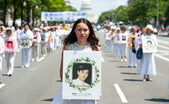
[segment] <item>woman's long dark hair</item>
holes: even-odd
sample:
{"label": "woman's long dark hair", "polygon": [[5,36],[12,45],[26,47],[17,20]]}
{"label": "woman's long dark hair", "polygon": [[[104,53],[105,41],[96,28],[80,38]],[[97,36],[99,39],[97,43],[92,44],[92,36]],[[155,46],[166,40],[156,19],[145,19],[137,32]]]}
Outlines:
{"label": "woman's long dark hair", "polygon": [[69,45],[73,43],[77,42],[77,40],[76,33],[74,32],[77,26],[77,24],[82,23],[84,23],[88,26],[90,34],[89,35],[88,39],[87,40],[90,44],[93,50],[98,50],[98,46],[101,46],[98,44],[99,40],[96,36],[93,29],[92,25],[87,19],[83,18],[80,18],[82,19],[78,19],[74,24],[72,29],[70,33],[64,40],[64,45]]}

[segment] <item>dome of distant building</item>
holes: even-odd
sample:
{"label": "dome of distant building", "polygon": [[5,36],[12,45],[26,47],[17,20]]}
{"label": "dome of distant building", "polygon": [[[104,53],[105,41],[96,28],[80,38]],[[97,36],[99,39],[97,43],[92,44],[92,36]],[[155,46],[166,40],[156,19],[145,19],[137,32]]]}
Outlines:
{"label": "dome of distant building", "polygon": [[92,22],[97,23],[98,19],[100,14],[94,13],[92,11],[92,7],[91,0],[82,0],[81,9],[81,10],[79,11],[84,12],[87,14],[87,19],[91,21]]}
{"label": "dome of distant building", "polygon": [[81,11],[86,12],[91,12],[92,10],[91,1],[89,0],[82,0],[82,2]]}

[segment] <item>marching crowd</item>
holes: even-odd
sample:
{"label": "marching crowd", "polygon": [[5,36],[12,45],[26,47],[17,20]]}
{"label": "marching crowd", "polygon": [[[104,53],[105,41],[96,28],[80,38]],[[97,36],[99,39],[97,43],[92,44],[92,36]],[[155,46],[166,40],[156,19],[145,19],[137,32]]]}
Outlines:
{"label": "marching crowd", "polygon": [[[113,26],[107,26],[105,29],[105,33],[104,37],[105,37],[106,50],[111,52],[112,51],[114,56],[119,58],[120,57],[121,62],[127,62],[127,58],[126,57],[128,56],[128,67],[131,68],[137,68],[138,70],[138,74],[143,75],[143,81],[150,81],[153,79],[150,79],[150,75],[156,75],[156,69],[155,62],[153,54],[153,52],[148,53],[144,53],[142,47],[143,49],[142,45],[143,37],[154,37],[156,41],[154,42],[157,44],[156,36],[153,34],[154,32],[152,25],[148,25],[145,27],[141,28],[141,29],[134,26],[129,29],[129,31],[128,32],[124,26],[119,27]],[[151,42],[147,44],[152,44]],[[128,55],[127,54],[128,52]]]}
{"label": "marching crowd", "polygon": [[14,62],[16,54],[21,51],[22,55],[22,61],[21,68],[29,68],[30,64],[30,61],[38,61],[40,57],[45,57],[47,53],[55,51],[56,49],[61,47],[62,41],[65,37],[70,31],[71,30],[71,26],[70,24],[62,25],[63,24],[47,27],[39,27],[35,28],[31,31],[28,24],[25,24],[23,28],[20,29],[19,26],[13,27],[5,27],[1,25],[0,28],[0,83],[2,83],[2,61],[4,57],[6,61],[7,74],[8,77],[12,76],[14,68]]}

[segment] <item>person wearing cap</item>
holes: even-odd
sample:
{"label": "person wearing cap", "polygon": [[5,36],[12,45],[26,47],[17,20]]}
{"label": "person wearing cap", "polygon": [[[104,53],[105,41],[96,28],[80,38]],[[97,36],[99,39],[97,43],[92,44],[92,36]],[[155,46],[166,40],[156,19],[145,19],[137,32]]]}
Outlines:
{"label": "person wearing cap", "polygon": [[136,68],[137,66],[137,64],[136,53],[133,52],[133,48],[135,48],[136,44],[135,46],[136,40],[137,39],[135,39],[137,35],[137,28],[135,27],[134,26],[133,31],[129,36],[129,56],[128,67],[131,68]]}
{"label": "person wearing cap", "polygon": [[116,31],[116,26],[112,26],[111,28],[112,30],[111,34],[112,44],[113,52],[113,56],[115,56],[114,52],[115,54],[115,47],[114,49],[115,44],[114,46],[114,39],[115,41],[114,37],[116,36],[116,32],[115,29]]}
{"label": "person wearing cap", "polygon": [[53,39],[53,43],[54,47],[53,45],[55,51],[57,47],[56,43],[57,43],[56,30],[56,29],[53,25],[53,37],[54,35]]}
{"label": "person wearing cap", "polygon": [[4,33],[5,27],[4,26],[0,26],[0,37],[4,38],[2,37],[4,37]]}
{"label": "person wearing cap", "polygon": [[34,28],[33,34],[34,38],[33,37],[32,51],[32,63],[34,61],[38,61],[39,55],[39,47],[41,40],[41,36],[39,32],[38,28]]}
{"label": "person wearing cap", "polygon": [[119,26],[117,29],[116,27],[116,33],[114,37],[114,44],[115,54],[114,52],[115,56],[119,57],[120,55],[119,41],[120,30]]}
{"label": "person wearing cap", "polygon": [[[144,75],[143,81],[150,81],[153,79],[150,79],[150,75],[154,75],[158,74],[156,72],[156,68],[155,61],[153,53],[143,53],[143,56],[140,67],[139,72],[140,75]],[[152,26],[153,25],[147,25],[146,28],[146,34],[141,37],[155,38],[153,39],[156,40],[156,45],[157,43],[156,36],[153,34],[154,30]],[[140,47],[142,48],[142,41],[141,39]]]}
{"label": "person wearing cap", "polygon": [[17,47],[17,40],[16,35],[15,35],[13,30],[10,28],[6,28],[5,31],[5,35],[4,39],[5,45],[5,56],[7,67],[7,74],[8,76],[12,76],[14,68],[14,63],[15,55]]}
{"label": "person wearing cap", "polygon": [[[19,42],[20,37],[21,29],[20,31],[19,26],[16,26],[15,28],[15,32],[17,40],[18,44]],[[18,48],[17,50],[19,53],[20,50],[19,43],[17,47]]]}
{"label": "person wearing cap", "polygon": [[47,28],[45,26],[42,30],[41,35],[41,53],[44,57],[46,53],[46,44],[49,38],[49,33],[47,32]]}
{"label": "person wearing cap", "polygon": [[111,32],[111,27],[107,27],[107,31],[108,30],[105,35],[105,39],[106,49],[104,50],[111,51],[112,49],[112,42],[111,37],[112,39]]}
{"label": "person wearing cap", "polygon": [[[21,67],[24,68],[24,67],[28,68],[30,64],[30,56],[31,46],[28,48],[22,48],[22,63]],[[29,26],[30,25],[26,24],[24,26],[24,31],[20,33],[22,34],[19,35],[24,36],[22,35],[28,36],[30,41],[32,42],[30,43],[33,43],[33,39],[34,37],[32,32],[29,28]]]}
{"label": "person wearing cap", "polygon": [[2,82],[2,64],[3,56],[5,48],[5,46],[4,41],[2,37],[0,37],[0,85]]}
{"label": "person wearing cap", "polygon": [[[145,35],[145,28],[143,27],[140,29],[141,33],[137,35],[136,40],[136,49],[137,51],[140,47],[141,39],[141,37]],[[137,68],[139,72],[140,66],[142,59],[137,59]]]}
{"label": "person wearing cap", "polygon": [[[128,35],[126,31],[126,28],[125,27],[121,27],[121,31],[120,36],[123,36],[124,37],[125,35],[125,37],[124,41],[126,40],[126,44],[125,41],[124,43],[120,43],[119,41],[119,46],[121,59],[121,62],[127,62],[127,58],[126,60],[127,56],[127,43]],[[123,37],[119,37],[121,38]]]}
{"label": "person wearing cap", "polygon": [[53,27],[49,28],[49,39],[47,43],[47,52],[55,51],[54,50],[54,35],[55,35],[53,31],[53,28],[51,28]]}
{"label": "person wearing cap", "polygon": [[61,40],[62,40],[61,36],[61,32],[59,28],[60,27],[56,27],[56,46],[57,48],[61,46]]}

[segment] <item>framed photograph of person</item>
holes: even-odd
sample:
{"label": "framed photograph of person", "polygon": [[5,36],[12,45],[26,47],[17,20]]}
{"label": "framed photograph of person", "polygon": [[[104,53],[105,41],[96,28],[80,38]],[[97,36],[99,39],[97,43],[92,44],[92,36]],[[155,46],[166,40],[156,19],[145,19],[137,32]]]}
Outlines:
{"label": "framed photograph of person", "polygon": [[21,47],[22,48],[30,48],[31,44],[31,41],[30,41],[28,36],[24,35],[20,37],[19,44]]}
{"label": "framed photograph of person", "polygon": [[156,36],[152,35],[153,36],[142,36],[142,41],[143,53],[156,53],[157,51],[157,43]]}
{"label": "framed photograph of person", "polygon": [[46,40],[45,42],[46,38],[46,35],[41,35],[41,43],[46,43]]}
{"label": "framed photograph of person", "polygon": [[34,32],[34,37],[33,42],[37,43],[38,41],[38,37],[39,39],[37,31],[35,34]]}
{"label": "framed photograph of person", "polygon": [[127,37],[127,35],[125,34],[120,34],[120,36],[119,40],[121,44],[126,44],[128,40]]}
{"label": "framed photograph of person", "polygon": [[64,51],[63,62],[63,99],[74,99],[78,100],[82,99],[89,100],[98,100],[100,99],[101,91],[101,52],[93,51]]}
{"label": "framed photograph of person", "polygon": [[15,44],[13,39],[7,39],[5,42],[5,52],[10,52],[14,53],[15,51]]}

